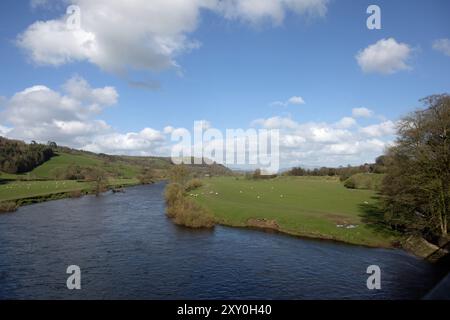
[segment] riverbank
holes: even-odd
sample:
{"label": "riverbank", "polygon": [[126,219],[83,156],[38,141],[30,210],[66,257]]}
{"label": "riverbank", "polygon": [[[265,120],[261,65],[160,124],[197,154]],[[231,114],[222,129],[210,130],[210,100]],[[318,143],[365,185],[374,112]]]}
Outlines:
{"label": "riverbank", "polygon": [[236,227],[256,228],[276,231],[295,236],[336,241],[345,243],[370,247],[387,248],[399,247],[402,240],[401,236],[385,228],[376,221],[377,215],[377,195],[374,191],[366,190],[353,190],[345,188],[340,182],[333,178],[301,177],[284,177],[268,180],[251,180],[240,178],[223,177],[204,180],[204,186],[187,195],[213,213],[218,224]]}
{"label": "riverbank", "polygon": [[[95,184],[92,182],[76,181],[44,180],[46,181],[14,181],[7,184],[0,185],[0,204],[5,203],[15,204],[15,209],[16,209],[22,206],[56,200],[67,198],[75,198],[95,193]],[[140,185],[143,184],[137,179],[112,179],[105,185],[105,191],[109,191],[124,188]]]}

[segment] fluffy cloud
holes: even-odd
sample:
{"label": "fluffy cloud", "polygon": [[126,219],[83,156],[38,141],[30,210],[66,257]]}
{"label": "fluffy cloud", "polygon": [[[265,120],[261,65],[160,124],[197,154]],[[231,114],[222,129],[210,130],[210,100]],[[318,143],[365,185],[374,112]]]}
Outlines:
{"label": "fluffy cloud", "polygon": [[285,101],[275,101],[270,104],[273,106],[281,106],[285,107],[291,105],[300,105],[305,104],[305,102],[303,98],[299,96],[294,96]]}
{"label": "fluffy cloud", "polygon": [[433,44],[433,49],[438,51],[448,56],[450,56],[450,39],[445,38],[443,39],[439,39],[434,41]]}
{"label": "fluffy cloud", "polygon": [[34,140],[42,142],[55,141],[60,144],[91,151],[115,154],[128,154],[149,155],[164,151],[163,146],[165,139],[164,133],[151,128],[145,128],[138,132],[131,132],[123,134],[114,131],[112,127],[102,120],[96,118],[104,109],[117,103],[118,94],[113,87],[93,88],[81,77],[73,77],[63,85],[61,92],[56,91],[41,85],[33,86],[15,94],[5,102],[5,106],[0,115],[0,135],[28,141]]}
{"label": "fluffy cloud", "polygon": [[376,124],[361,128],[360,131],[361,132],[366,135],[372,137],[379,137],[391,135],[395,134],[396,130],[396,124],[393,122],[389,120],[378,124]]}
{"label": "fluffy cloud", "polygon": [[353,117],[358,118],[369,118],[373,116],[374,114],[375,113],[371,110],[367,108],[361,107],[363,108],[354,108],[352,111],[352,113]]}
{"label": "fluffy cloud", "polygon": [[336,166],[349,164],[358,164],[366,162],[372,162],[378,156],[383,153],[385,148],[391,144],[395,133],[395,124],[391,121],[376,124],[366,127],[360,127],[354,118],[346,117],[335,123],[315,122],[301,123],[297,122],[290,118],[280,117],[275,117],[266,119],[260,119],[253,122],[253,126],[269,129],[280,129],[280,149],[282,167],[287,167],[299,165],[314,166]]}
{"label": "fluffy cloud", "polygon": [[100,112],[106,107],[116,104],[118,97],[117,91],[113,87],[91,88],[85,80],[74,76],[63,85],[63,94],[41,85],[33,86],[17,93],[5,102],[5,108],[1,114],[2,120],[12,126],[7,135],[13,137],[28,140],[46,141],[51,138],[68,144],[80,146],[86,137],[110,130],[110,128],[104,121],[92,119],[92,117]]}
{"label": "fluffy cloud", "polygon": [[340,120],[340,121],[336,123],[336,127],[345,129],[350,128],[356,125],[357,123],[355,119],[351,117],[345,117]]}
{"label": "fluffy cloud", "polygon": [[[230,19],[240,19],[253,22],[269,19],[277,23],[282,23],[286,11],[302,14],[323,16],[326,12],[328,0],[192,0],[155,0],[151,1],[143,0],[128,1],[116,0],[74,0],[70,3],[81,7],[81,28],[74,30],[67,29],[65,15],[57,19],[35,22],[17,37],[17,44],[27,52],[31,61],[37,64],[57,66],[75,61],[87,61],[111,72],[121,72],[130,68],[134,69],[155,71],[177,67],[176,56],[199,47],[199,42],[189,38],[189,34],[196,30],[202,10],[210,10]],[[33,0],[31,5],[35,7],[49,4],[44,0]]]}
{"label": "fluffy cloud", "polygon": [[412,50],[409,45],[403,43],[399,43],[393,38],[379,40],[377,43],[371,45],[359,52],[356,56],[357,61],[362,70],[367,73],[392,74],[403,70],[407,70],[411,68],[408,64],[408,60],[410,57]]}
{"label": "fluffy cloud", "polygon": [[150,128],[146,128],[141,131],[136,133],[132,132],[124,134],[116,133],[111,133],[111,134],[95,136],[91,143],[87,144],[83,149],[98,153],[100,152],[112,154],[154,155],[157,151],[158,148],[162,147],[166,137],[159,131]]}

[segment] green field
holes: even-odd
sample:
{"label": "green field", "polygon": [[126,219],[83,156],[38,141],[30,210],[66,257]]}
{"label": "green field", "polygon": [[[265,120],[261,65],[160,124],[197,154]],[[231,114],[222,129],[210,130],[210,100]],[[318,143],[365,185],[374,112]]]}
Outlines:
{"label": "green field", "polygon": [[220,223],[233,226],[247,226],[249,219],[260,219],[275,220],[279,227],[279,231],[301,236],[336,240],[354,244],[381,247],[389,247],[396,238],[393,234],[382,231],[367,222],[366,218],[373,213],[373,209],[376,204],[376,193],[369,190],[353,190],[345,188],[337,179],[329,178],[295,177],[283,177],[270,180],[249,180],[242,178],[223,177],[225,178],[213,178],[204,180],[205,185],[188,196],[193,198],[212,212]]}
{"label": "green field", "polygon": [[50,194],[70,192],[80,190],[88,190],[91,186],[88,182],[66,181],[13,181],[15,182],[6,183],[0,185],[0,201],[4,201],[19,200],[19,199],[36,197],[45,196]]}
{"label": "green field", "polygon": [[139,167],[118,162],[108,163],[98,158],[85,155],[78,155],[61,153],[46,162],[29,173],[31,177],[46,179],[51,179],[58,170],[64,170],[72,165],[76,165],[84,167],[100,167],[108,172],[117,174],[124,178],[131,178],[136,176],[139,171]]}
{"label": "green field", "polygon": [[88,191],[92,189],[93,184],[89,182],[66,180],[54,180],[55,173],[59,171],[65,171],[70,165],[75,165],[83,167],[99,167],[118,178],[111,178],[107,181],[109,186],[123,186],[140,184],[136,177],[141,170],[140,166],[127,164],[120,161],[110,162],[103,161],[100,158],[83,154],[81,155],[62,153],[59,154],[30,172],[23,174],[12,174],[0,173],[0,202],[5,201],[15,201],[23,199],[46,197],[50,195],[68,193],[75,191]]}

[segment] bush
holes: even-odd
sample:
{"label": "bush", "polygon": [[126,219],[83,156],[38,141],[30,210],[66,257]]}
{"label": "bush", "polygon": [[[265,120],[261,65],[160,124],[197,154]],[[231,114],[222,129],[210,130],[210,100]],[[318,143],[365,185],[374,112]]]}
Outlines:
{"label": "bush", "polygon": [[18,209],[18,204],[17,206],[16,202],[0,202],[0,213],[14,212],[15,211]]}
{"label": "bush", "polygon": [[191,200],[184,197],[184,189],[181,184],[173,183],[166,187],[165,195],[167,206],[167,216],[172,219],[175,224],[181,225],[192,228],[211,228],[215,226],[214,217],[206,210]]}
{"label": "bush", "polygon": [[168,208],[173,207],[176,202],[182,198],[183,198],[183,188],[180,184],[172,183],[168,185],[167,186],[165,190],[165,197]]}
{"label": "bush", "polygon": [[345,179],[344,185],[346,188],[353,189],[362,189],[373,190],[377,191],[380,190],[381,185],[383,179],[385,175],[383,174],[368,174],[361,173],[353,175],[346,180]]}
{"label": "bush", "polygon": [[140,183],[143,184],[151,184],[153,183],[155,179],[155,175],[152,169],[148,168],[144,168],[141,174],[137,177]]}
{"label": "bush", "polygon": [[349,178],[344,182],[344,186],[347,188],[352,189],[356,189],[356,185],[354,179],[352,179],[351,177]]}
{"label": "bush", "polygon": [[199,179],[193,179],[189,181],[186,186],[186,191],[188,191],[188,192],[199,188],[203,186],[203,182]]}

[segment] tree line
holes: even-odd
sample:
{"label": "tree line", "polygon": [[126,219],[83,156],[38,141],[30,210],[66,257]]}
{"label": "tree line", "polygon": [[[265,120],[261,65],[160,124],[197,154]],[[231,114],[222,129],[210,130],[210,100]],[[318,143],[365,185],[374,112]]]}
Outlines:
{"label": "tree line", "polygon": [[360,173],[374,173],[381,174],[386,172],[386,164],[385,166],[386,157],[384,155],[377,158],[375,163],[371,164],[366,163],[366,164],[358,166],[353,166],[349,165],[345,167],[341,166],[336,168],[332,167],[325,167],[310,169],[299,167],[295,167],[285,173],[285,175],[292,176],[339,176],[341,181],[345,181],[353,175]]}
{"label": "tree line", "polygon": [[32,170],[47,161],[55,155],[53,149],[53,142],[46,145],[33,142],[31,144],[27,144],[21,141],[11,140],[1,137],[0,138],[0,171],[12,174],[24,173]]}

